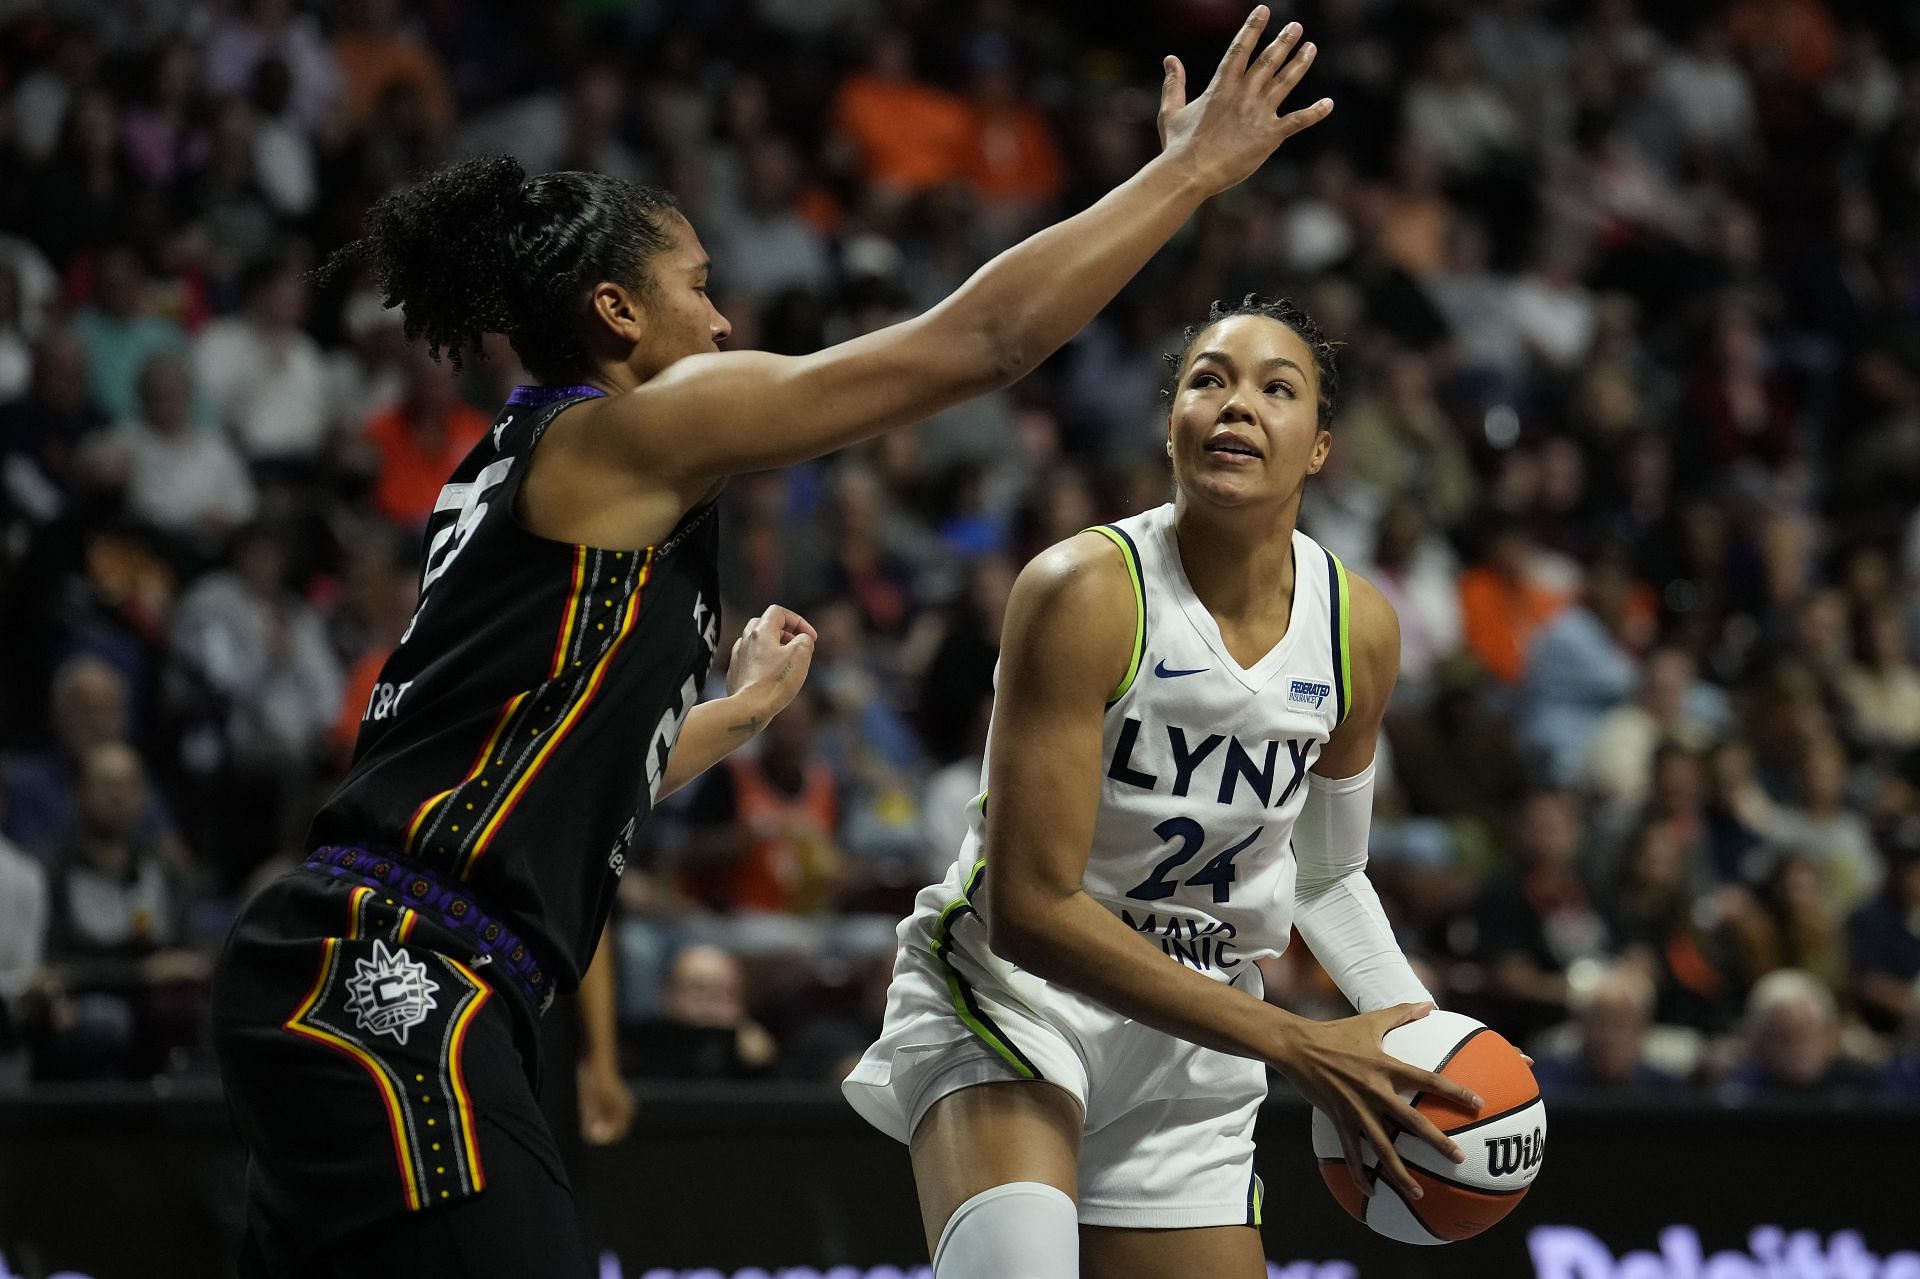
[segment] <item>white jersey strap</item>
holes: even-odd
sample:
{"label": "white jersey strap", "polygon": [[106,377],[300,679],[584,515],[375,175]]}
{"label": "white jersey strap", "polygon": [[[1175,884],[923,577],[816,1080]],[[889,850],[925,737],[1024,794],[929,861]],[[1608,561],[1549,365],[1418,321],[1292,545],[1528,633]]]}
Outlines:
{"label": "white jersey strap", "polygon": [[1145,650],[1147,627],[1146,590],[1138,548],[1126,531],[1113,524],[1102,524],[1087,530],[1102,534],[1120,550],[1127,567],[1135,599],[1135,637],[1129,666],[1124,676],[1107,700],[1109,706],[1119,701],[1131,687],[1139,671]]}
{"label": "white jersey strap", "polygon": [[1328,562],[1329,578],[1329,596],[1331,608],[1332,666],[1335,687],[1336,710],[1334,718],[1336,725],[1343,722],[1350,709],[1351,694],[1350,607],[1349,577],[1342,562],[1330,550],[1323,549]]}

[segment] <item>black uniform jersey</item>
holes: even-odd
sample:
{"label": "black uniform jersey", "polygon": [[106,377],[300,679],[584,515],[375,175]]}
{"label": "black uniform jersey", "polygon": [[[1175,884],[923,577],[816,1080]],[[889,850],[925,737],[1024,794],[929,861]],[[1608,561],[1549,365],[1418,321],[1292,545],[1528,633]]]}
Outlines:
{"label": "black uniform jersey", "polygon": [[310,845],[360,844],[394,851],[450,882],[464,881],[484,908],[514,928],[569,990],[590,962],[637,826],[650,812],[670,750],[711,661],[718,632],[717,513],[711,504],[695,509],[657,546],[604,550],[552,541],[529,532],[515,516],[516,498],[541,435],[560,411],[598,393],[589,387],[516,389],[488,435],[460,464],[437,500],[427,531],[420,604],[399,645],[386,662],[364,713],[351,770],[320,811],[311,830]]}

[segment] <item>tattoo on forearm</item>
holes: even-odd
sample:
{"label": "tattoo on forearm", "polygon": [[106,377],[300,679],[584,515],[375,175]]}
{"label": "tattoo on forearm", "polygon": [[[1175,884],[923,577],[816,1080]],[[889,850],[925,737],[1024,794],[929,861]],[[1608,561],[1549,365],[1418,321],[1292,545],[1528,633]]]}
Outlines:
{"label": "tattoo on forearm", "polygon": [[728,726],[727,731],[731,733],[738,733],[742,732],[751,733],[756,731],[761,726],[762,720],[760,716],[753,716],[746,720],[734,723]]}

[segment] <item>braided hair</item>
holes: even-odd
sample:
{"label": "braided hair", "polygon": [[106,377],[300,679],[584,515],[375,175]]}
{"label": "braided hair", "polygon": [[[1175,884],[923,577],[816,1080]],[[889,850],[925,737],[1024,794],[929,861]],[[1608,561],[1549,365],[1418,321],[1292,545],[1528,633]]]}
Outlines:
{"label": "braided hair", "polygon": [[1319,428],[1331,429],[1338,387],[1338,373],[1335,356],[1335,344],[1326,338],[1313,319],[1289,298],[1263,301],[1257,293],[1248,293],[1237,306],[1215,299],[1210,305],[1206,323],[1183,330],[1181,349],[1164,354],[1170,376],[1161,394],[1170,399],[1177,391],[1179,377],[1199,337],[1222,320],[1244,315],[1258,315],[1278,322],[1289,328],[1300,338],[1311,354],[1317,371],[1318,390],[1317,411]]}
{"label": "braided hair", "polygon": [[505,335],[531,374],[548,384],[577,380],[589,370],[584,334],[586,292],[601,281],[614,281],[644,297],[652,287],[648,263],[668,245],[673,198],[664,191],[591,172],[557,172],[530,178],[512,157],[491,156],[450,164],[380,199],[367,214],[364,236],[336,251],[316,273],[324,280],[356,260],[369,261],[386,305],[402,307],[406,335],[425,338],[433,355],[447,354],[456,368],[489,331]]}

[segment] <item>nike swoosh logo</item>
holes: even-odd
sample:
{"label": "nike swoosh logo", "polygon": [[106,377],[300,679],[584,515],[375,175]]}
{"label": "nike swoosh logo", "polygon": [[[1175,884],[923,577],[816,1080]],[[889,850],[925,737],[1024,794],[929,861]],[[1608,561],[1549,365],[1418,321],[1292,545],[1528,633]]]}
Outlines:
{"label": "nike swoosh logo", "polygon": [[1155,676],[1166,678],[1174,678],[1205,672],[1211,668],[1178,669],[1169,669],[1162,658],[1154,669]]}

